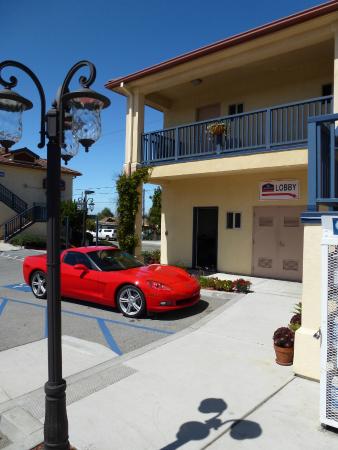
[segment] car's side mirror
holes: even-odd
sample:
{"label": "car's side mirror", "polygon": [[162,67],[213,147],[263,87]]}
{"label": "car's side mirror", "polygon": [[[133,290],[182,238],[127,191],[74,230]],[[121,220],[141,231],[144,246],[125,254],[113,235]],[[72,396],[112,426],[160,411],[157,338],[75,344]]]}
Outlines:
{"label": "car's side mirror", "polygon": [[89,270],[88,267],[87,267],[83,264],[76,264],[73,266],[75,270],[83,271],[87,272]]}

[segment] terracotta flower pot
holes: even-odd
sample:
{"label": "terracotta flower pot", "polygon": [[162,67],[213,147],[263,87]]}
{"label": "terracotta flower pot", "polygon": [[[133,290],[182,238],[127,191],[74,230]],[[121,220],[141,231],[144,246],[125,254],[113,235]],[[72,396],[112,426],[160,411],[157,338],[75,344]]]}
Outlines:
{"label": "terracotta flower pot", "polygon": [[280,365],[287,366],[292,365],[293,363],[294,348],[293,347],[287,348],[285,348],[274,345],[274,347],[276,355],[276,363]]}

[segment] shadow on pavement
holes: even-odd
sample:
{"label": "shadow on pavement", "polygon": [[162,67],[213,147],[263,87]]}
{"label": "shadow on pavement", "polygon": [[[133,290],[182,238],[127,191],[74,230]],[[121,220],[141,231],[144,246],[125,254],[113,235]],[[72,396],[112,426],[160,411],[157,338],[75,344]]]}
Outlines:
{"label": "shadow on pavement", "polygon": [[166,312],[158,313],[150,313],[149,317],[153,320],[160,320],[162,319],[166,321],[170,321],[179,320],[184,318],[193,316],[201,313],[206,310],[209,306],[208,302],[204,300],[200,300],[197,304],[188,307],[184,309]]}
{"label": "shadow on pavement", "polygon": [[232,438],[237,440],[252,439],[259,437],[262,433],[261,426],[255,422],[247,420],[240,420],[232,419],[222,422],[219,417],[227,408],[227,404],[223,399],[217,398],[209,398],[202,401],[198,409],[201,412],[207,414],[217,414],[204,422],[193,421],[182,424],[176,435],[176,440],[161,449],[162,450],[175,450],[189,442],[194,441],[202,440],[209,436],[211,430],[216,430],[226,425],[231,424],[230,429],[230,435]]}
{"label": "shadow on pavement", "polygon": [[[178,320],[193,316],[201,313],[206,310],[209,306],[208,302],[204,300],[200,300],[200,302],[195,305],[179,310],[160,313],[149,313],[149,315],[141,318],[142,319],[148,318],[152,320],[160,320],[171,321]],[[75,304],[85,306],[96,309],[105,311],[110,312],[118,313],[122,317],[128,320],[136,321],[139,320],[138,318],[131,319],[123,316],[116,307],[105,305],[98,304],[82,300],[66,298],[62,297],[62,301],[70,304]]]}

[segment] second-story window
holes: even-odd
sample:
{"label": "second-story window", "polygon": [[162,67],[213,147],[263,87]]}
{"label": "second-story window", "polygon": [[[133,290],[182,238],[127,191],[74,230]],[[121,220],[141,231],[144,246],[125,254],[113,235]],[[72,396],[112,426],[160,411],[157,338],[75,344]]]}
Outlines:
{"label": "second-story window", "polygon": [[238,103],[240,104],[233,104],[229,105],[228,112],[229,116],[230,115],[240,114],[244,112],[244,104],[242,103]]}

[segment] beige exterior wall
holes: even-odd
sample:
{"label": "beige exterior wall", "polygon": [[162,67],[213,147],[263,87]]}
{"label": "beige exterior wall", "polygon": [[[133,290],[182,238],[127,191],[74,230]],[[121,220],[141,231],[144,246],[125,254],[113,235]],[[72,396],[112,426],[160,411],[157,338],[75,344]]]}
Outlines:
{"label": "beige exterior wall", "polygon": [[248,155],[239,155],[228,157],[207,159],[181,163],[156,166],[152,168],[151,177],[152,182],[161,184],[162,181],[183,178],[209,177],[214,175],[218,176],[222,174],[226,175],[239,173],[260,172],[265,169],[274,172],[282,170],[294,170],[303,168],[307,168],[308,158],[308,153],[307,149],[298,149],[294,150],[265,152]]}
{"label": "beige exterior wall", "polygon": [[[4,176],[0,177],[0,183],[27,203],[29,208],[35,203],[39,203],[46,204],[46,191],[43,187],[43,181],[47,174],[45,170],[35,169],[20,167],[14,167],[4,164],[0,164],[0,171],[4,172]],[[64,200],[72,199],[73,185],[73,176],[70,174],[62,173],[61,177],[65,182],[65,190],[61,192],[61,199]],[[17,213],[8,207],[4,203],[0,202],[0,225],[15,216]],[[27,229],[26,233],[32,234],[45,235],[46,233],[46,224],[35,224]]]}
{"label": "beige exterior wall", "polygon": [[322,228],[320,224],[318,225],[304,225],[304,232],[303,269],[302,313],[302,326],[296,333],[294,364],[294,370],[297,374],[318,380],[320,375],[320,341],[312,336],[320,329],[321,315],[321,250]]}
{"label": "beige exterior wall", "polygon": [[[252,268],[253,209],[256,206],[265,206],[307,205],[307,177],[305,169],[291,172],[284,169],[273,173],[267,172],[248,174],[209,177],[193,179],[166,181],[163,185],[161,253],[162,263],[192,265],[193,220],[193,207],[212,206],[218,206],[219,210],[218,229],[218,270],[222,271],[250,275]],[[259,182],[270,180],[286,179],[300,180],[300,200],[259,201]],[[242,228],[238,230],[232,230],[226,229],[226,211],[242,212]]]}
{"label": "beige exterior wall", "polygon": [[[244,112],[320,96],[323,84],[333,83],[334,103],[334,112],[338,113],[338,13],[333,13],[312,20],[170,68],[130,82],[127,86],[122,83],[115,91],[129,96],[127,120],[125,168],[133,171],[140,160],[140,141],[137,135],[143,131],[143,102],[164,112],[164,127],[171,127],[196,121],[196,108],[216,103],[221,103],[221,115],[227,115],[229,104],[244,103]],[[218,270],[246,274],[251,274],[253,219],[253,207],[264,205],[307,205],[307,148],[303,149],[171,164],[153,167],[152,182],[160,184],[163,189],[162,210],[162,263],[192,264],[193,206],[219,206]],[[319,342],[312,337],[320,325],[320,248],[321,226],[306,226],[304,234],[303,289],[303,325],[296,335],[295,362],[294,367],[297,374],[313,378],[319,378]],[[259,202],[258,197],[258,186],[260,181],[283,179],[300,179],[301,196],[298,201]],[[226,230],[225,225],[225,213],[230,210],[242,212],[242,230]],[[190,82],[195,79],[201,79],[202,83],[195,87]]]}
{"label": "beige exterior wall", "polygon": [[[305,225],[304,232],[303,273],[302,314],[302,327],[296,332],[294,369],[297,374],[318,380],[320,376],[320,341],[313,337],[314,333],[320,328],[321,312],[321,248],[322,228],[320,223],[316,225]],[[334,30],[334,49],[332,57],[334,63],[333,74],[334,112],[338,113],[338,32],[336,27]]]}

